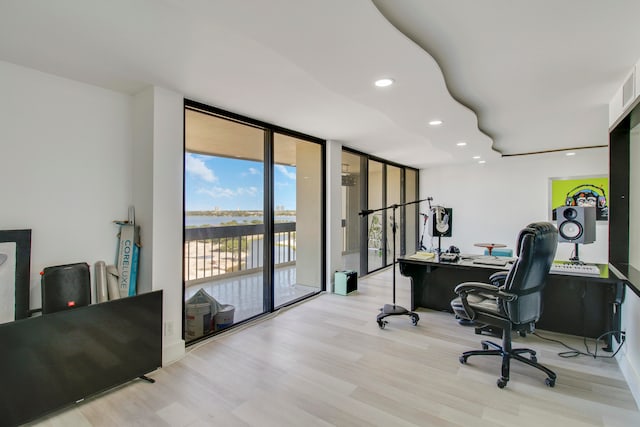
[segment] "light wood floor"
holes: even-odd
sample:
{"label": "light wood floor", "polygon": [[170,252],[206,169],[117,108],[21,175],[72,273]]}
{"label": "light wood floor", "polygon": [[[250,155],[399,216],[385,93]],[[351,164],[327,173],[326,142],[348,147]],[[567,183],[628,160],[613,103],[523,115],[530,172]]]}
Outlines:
{"label": "light wood floor", "polygon": [[[548,388],[544,383],[544,374],[533,368],[513,362],[510,381],[505,389],[495,387],[501,364],[497,357],[475,357],[462,366],[457,359],[462,351],[479,347],[480,338],[471,328],[459,326],[450,314],[419,309],[421,321],[414,327],[407,316],[390,317],[388,327],[381,331],[374,320],[380,306],[391,301],[391,274],[389,270],[360,280],[358,294],[347,296],[324,294],[261,322],[214,338],[189,350],[184,358],[149,375],[158,382],[151,384],[138,380],[45,419],[34,425],[49,426],[213,426],[500,426],[640,426],[640,414],[615,360],[584,357],[564,359],[556,354],[565,348],[534,336],[514,340],[538,350],[538,360],[558,373],[556,388]],[[398,275],[398,303],[408,308],[408,279]],[[538,331],[581,349],[582,339]]]}

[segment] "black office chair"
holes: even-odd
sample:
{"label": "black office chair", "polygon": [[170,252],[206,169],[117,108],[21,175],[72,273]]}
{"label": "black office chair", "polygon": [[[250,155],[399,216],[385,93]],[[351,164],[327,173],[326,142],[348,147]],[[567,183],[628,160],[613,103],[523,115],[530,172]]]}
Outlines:
{"label": "black office chair", "polygon": [[[497,287],[493,284],[472,282],[462,283],[456,287],[455,292],[460,296],[451,302],[454,313],[461,318],[474,321],[476,325],[486,325],[502,329],[502,346],[490,341],[481,341],[483,350],[467,351],[460,356],[460,362],[465,364],[470,356],[481,355],[494,355],[502,357],[502,367],[501,376],[497,381],[498,388],[504,388],[509,380],[510,360],[515,359],[541,370],[547,374],[545,382],[550,388],[555,385],[556,373],[537,363],[536,352],[530,349],[523,348],[513,349],[511,341],[511,331],[526,331],[533,332],[535,325],[541,314],[542,291],[557,249],[557,230],[553,224],[544,222],[530,224],[519,233],[516,249],[518,257],[508,273],[502,286]],[[528,358],[522,355],[527,353],[531,356]]]}

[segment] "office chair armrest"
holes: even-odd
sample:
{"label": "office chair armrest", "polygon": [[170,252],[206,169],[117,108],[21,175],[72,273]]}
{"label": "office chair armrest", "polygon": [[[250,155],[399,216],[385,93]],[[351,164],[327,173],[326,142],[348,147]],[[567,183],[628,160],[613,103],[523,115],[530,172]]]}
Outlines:
{"label": "office chair armrest", "polygon": [[465,282],[457,285],[454,291],[457,294],[462,297],[464,303],[467,294],[479,293],[498,298],[507,301],[513,301],[519,297],[515,294],[505,292],[502,287],[496,287],[495,285],[479,282]]}
{"label": "office chair armrest", "polygon": [[493,285],[498,286],[502,286],[506,280],[507,274],[508,276],[508,271],[502,271],[494,273],[493,274],[489,276],[489,282]]}

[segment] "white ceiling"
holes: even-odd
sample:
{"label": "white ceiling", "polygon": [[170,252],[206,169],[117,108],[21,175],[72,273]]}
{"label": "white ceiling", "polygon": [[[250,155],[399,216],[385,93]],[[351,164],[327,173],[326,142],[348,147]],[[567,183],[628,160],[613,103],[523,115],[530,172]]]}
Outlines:
{"label": "white ceiling", "polygon": [[[0,60],[118,91],[133,94],[150,84],[165,87],[198,101],[321,138],[340,141],[347,146],[405,165],[421,168],[444,163],[473,162],[472,155],[480,155],[489,165],[503,155],[607,144],[608,103],[640,56],[640,0],[535,0],[173,0],[0,0]],[[386,89],[375,88],[372,81],[383,76],[395,78],[396,84]],[[445,123],[433,129],[426,123],[438,117]],[[455,146],[460,141],[468,142],[466,147]]]}

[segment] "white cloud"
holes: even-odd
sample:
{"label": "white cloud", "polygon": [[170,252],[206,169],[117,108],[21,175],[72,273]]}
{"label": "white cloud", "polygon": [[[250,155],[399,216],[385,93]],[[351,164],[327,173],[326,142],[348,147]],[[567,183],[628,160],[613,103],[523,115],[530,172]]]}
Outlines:
{"label": "white cloud", "polygon": [[240,195],[254,196],[258,194],[258,189],[259,188],[251,186],[253,187],[248,187],[240,188],[237,190],[237,194]]}
{"label": "white cloud", "polygon": [[218,187],[214,187],[210,189],[206,189],[202,188],[198,190],[198,194],[199,193],[205,194],[213,198],[230,198],[236,195],[234,191],[230,189],[226,188]]}
{"label": "white cloud", "polygon": [[207,167],[203,160],[190,153],[186,155],[185,169],[187,173],[194,175],[205,181],[210,182],[217,182],[218,178],[214,174],[213,170]]}
{"label": "white cloud", "polygon": [[258,169],[254,168],[249,168],[249,173],[252,175],[259,175],[260,173],[260,171]]}
{"label": "white cloud", "polygon": [[281,165],[276,165],[277,170],[278,170],[284,175],[288,178],[292,180],[296,180],[296,173],[294,172],[289,172],[285,166]]}
{"label": "white cloud", "polygon": [[213,198],[232,198],[238,196],[247,196],[251,197],[260,193],[257,187],[241,187],[234,190],[229,188],[218,187],[214,187],[210,189],[206,189],[202,188],[198,190],[198,193],[206,194]]}

